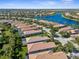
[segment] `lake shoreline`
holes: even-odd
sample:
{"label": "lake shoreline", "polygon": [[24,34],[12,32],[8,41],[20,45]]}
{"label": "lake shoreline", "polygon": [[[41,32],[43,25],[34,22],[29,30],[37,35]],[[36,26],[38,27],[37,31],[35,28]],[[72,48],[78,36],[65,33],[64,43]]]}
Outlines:
{"label": "lake shoreline", "polygon": [[63,17],[67,19],[73,20],[74,21],[79,22],[77,19],[72,19],[68,17],[66,17],[63,13],[62,16]]}

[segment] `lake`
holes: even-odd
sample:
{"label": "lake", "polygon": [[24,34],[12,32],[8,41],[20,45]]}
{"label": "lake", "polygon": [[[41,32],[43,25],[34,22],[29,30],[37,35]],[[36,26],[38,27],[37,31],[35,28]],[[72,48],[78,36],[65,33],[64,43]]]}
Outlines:
{"label": "lake", "polygon": [[40,20],[45,20],[54,22],[67,25],[79,25],[79,22],[69,19],[63,17],[61,13],[57,13],[53,15],[41,16],[36,16],[35,19]]}

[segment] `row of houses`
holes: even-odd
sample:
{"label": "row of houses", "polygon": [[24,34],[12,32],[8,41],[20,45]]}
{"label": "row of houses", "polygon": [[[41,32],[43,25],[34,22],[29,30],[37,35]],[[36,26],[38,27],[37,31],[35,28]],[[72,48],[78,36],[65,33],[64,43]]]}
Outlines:
{"label": "row of houses", "polygon": [[[26,35],[26,42],[25,44],[27,45],[28,51],[26,55],[27,55],[28,59],[68,59],[65,53],[61,51],[62,52],[53,52],[53,49],[57,47],[57,45],[53,42],[49,42],[50,38],[49,38],[45,36],[30,36],[36,34],[40,35],[38,34],[43,32],[42,31],[40,28],[42,27],[39,26],[26,24],[22,22],[14,22],[14,25],[23,32],[24,35]],[[28,36],[30,35],[29,40],[27,37]],[[24,41],[25,43],[25,40]]]}
{"label": "row of houses", "polygon": [[66,15],[64,16],[69,16],[75,18],[79,18],[79,13],[76,13],[72,14],[68,12],[64,14]]}
{"label": "row of houses", "polygon": [[39,22],[43,23],[50,24],[54,27],[56,27],[60,28],[59,31],[60,32],[61,32],[65,31],[70,33],[72,37],[75,36],[79,36],[79,29],[75,29],[70,26],[66,26],[66,25],[53,22],[51,22],[44,20],[40,20]]}
{"label": "row of houses", "polygon": [[22,31],[25,36],[29,36],[34,34],[38,34],[42,33],[42,30],[40,30],[41,28],[41,26],[32,25],[26,24],[22,22],[14,22],[16,23],[12,23],[16,26],[16,28],[20,29],[20,31]]}
{"label": "row of houses", "polygon": [[59,28],[59,32],[63,32],[64,31],[70,33],[71,37],[75,37],[79,36],[79,29],[75,29],[69,26],[65,27],[64,27],[60,29]]}
{"label": "row of houses", "polygon": [[49,24],[54,26],[52,27],[64,27],[66,25],[55,23],[57,22],[52,22],[44,20],[39,20],[40,23],[44,23]]}

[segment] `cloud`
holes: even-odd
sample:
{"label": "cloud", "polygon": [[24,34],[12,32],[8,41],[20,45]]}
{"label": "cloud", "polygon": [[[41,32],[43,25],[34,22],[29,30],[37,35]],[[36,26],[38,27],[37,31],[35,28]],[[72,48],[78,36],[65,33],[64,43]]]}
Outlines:
{"label": "cloud", "polygon": [[62,0],[62,3],[65,5],[72,5],[74,2],[74,0]]}
{"label": "cloud", "polygon": [[65,1],[70,2],[74,0],[62,0]]}
{"label": "cloud", "polygon": [[40,5],[47,6],[52,6],[56,4],[56,2],[52,1],[49,1],[45,2],[40,2]]}
{"label": "cloud", "polygon": [[75,0],[62,0],[63,2],[67,3],[71,3]]}

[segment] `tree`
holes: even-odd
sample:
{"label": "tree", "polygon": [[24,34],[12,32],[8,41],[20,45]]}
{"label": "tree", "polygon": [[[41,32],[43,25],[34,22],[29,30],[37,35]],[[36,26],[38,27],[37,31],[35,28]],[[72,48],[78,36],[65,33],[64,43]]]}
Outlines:
{"label": "tree", "polygon": [[69,42],[68,43],[64,45],[64,49],[66,53],[71,52],[69,53],[73,52],[74,48],[73,44]]}
{"label": "tree", "polygon": [[54,37],[56,32],[57,32],[56,28],[53,27],[53,25],[48,26],[50,27],[50,35],[51,33],[50,37],[52,41],[54,41]]}
{"label": "tree", "polygon": [[75,37],[77,38],[75,39],[77,44],[79,45],[79,37]]}
{"label": "tree", "polygon": [[58,44],[56,48],[53,49],[54,52],[64,51],[64,46],[63,48],[62,44]]}
{"label": "tree", "polygon": [[0,37],[0,49],[2,49],[4,42],[4,38],[2,37]]}
{"label": "tree", "polygon": [[63,36],[61,37],[69,38],[70,37],[70,33],[69,33],[65,31],[64,32],[60,32],[60,34]]}

